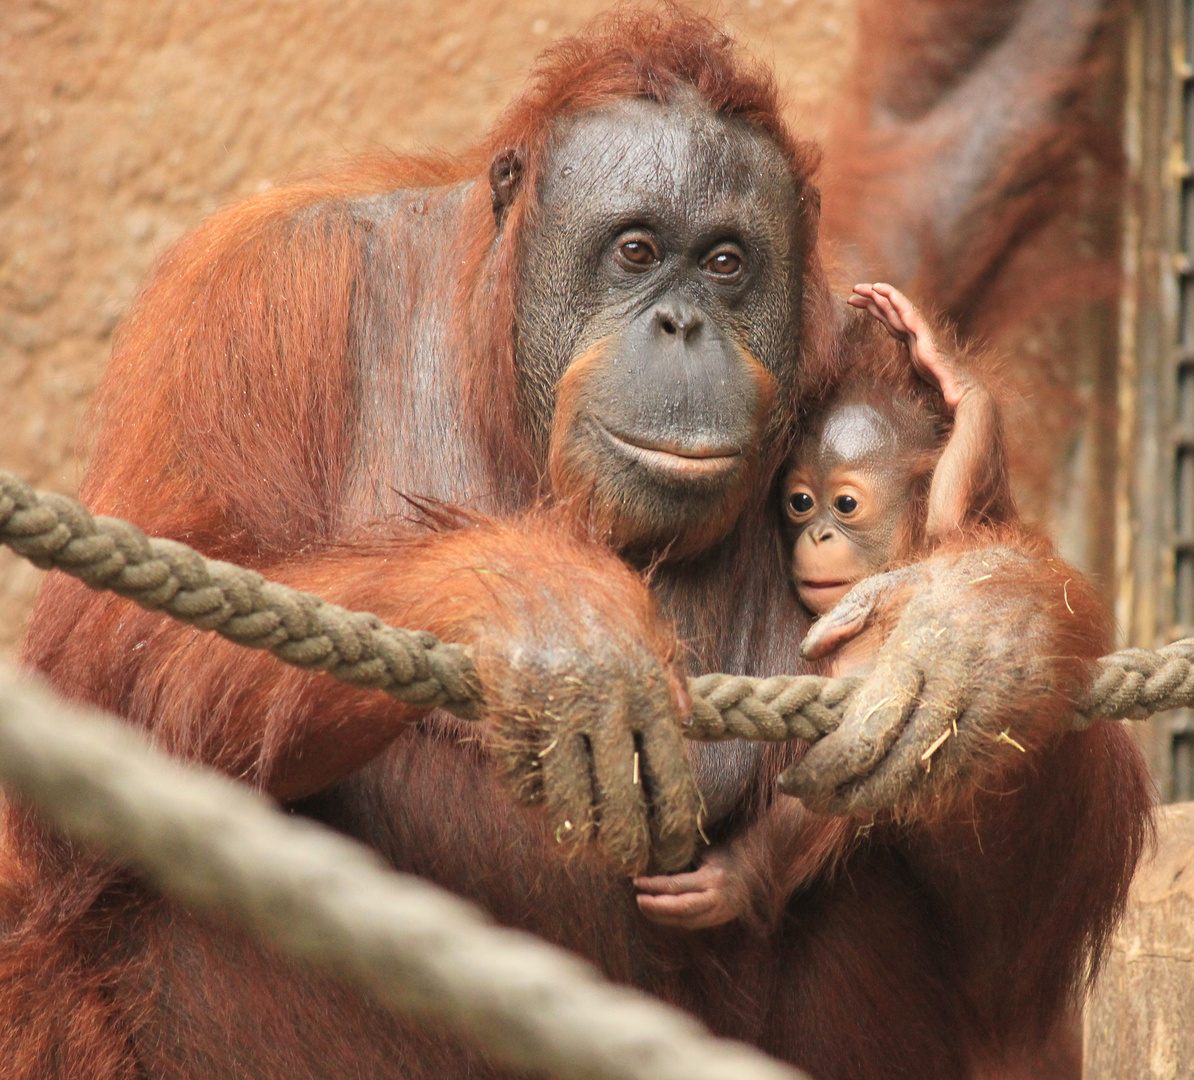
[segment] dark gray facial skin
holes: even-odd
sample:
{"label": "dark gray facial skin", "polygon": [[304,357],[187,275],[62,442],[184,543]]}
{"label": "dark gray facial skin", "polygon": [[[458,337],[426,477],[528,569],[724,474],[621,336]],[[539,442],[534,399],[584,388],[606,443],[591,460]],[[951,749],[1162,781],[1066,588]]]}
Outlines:
{"label": "dark gray facial skin", "polygon": [[746,124],[711,113],[692,93],[669,105],[633,99],[567,121],[555,138],[540,188],[541,214],[526,228],[523,272],[518,300],[517,339],[523,398],[541,449],[550,443],[552,490],[604,508],[603,521],[615,543],[624,548],[671,547],[671,554],[694,554],[728,532],[756,478],[759,451],[776,391],[791,384],[797,340],[800,256],[795,235],[798,196],[786,162],[777,147]]}

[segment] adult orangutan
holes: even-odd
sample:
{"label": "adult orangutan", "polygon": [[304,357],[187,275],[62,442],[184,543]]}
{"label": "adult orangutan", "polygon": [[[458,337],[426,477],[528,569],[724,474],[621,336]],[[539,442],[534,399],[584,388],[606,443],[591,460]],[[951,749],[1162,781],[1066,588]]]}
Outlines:
{"label": "adult orangutan", "polygon": [[[715,1030],[753,1041],[822,1078],[993,1076],[1035,1061],[1118,913],[1145,833],[1148,787],[1140,760],[1117,726],[1066,735],[1066,713],[1107,641],[1106,620],[1079,576],[1035,550],[1007,546],[931,559],[843,730],[812,748],[792,776],[807,805],[774,796],[774,779],[803,748],[700,747],[691,782],[675,724],[686,708],[680,673],[797,671],[805,621],[781,559],[772,484],[820,386],[840,376],[839,309],[828,294],[816,252],[815,150],[783,125],[771,83],[708,21],[671,8],[618,14],[553,47],[482,149],[464,163],[388,159],[333,178],[269,193],[217,216],[165,257],[124,327],[100,398],[98,447],[82,495],[91,505],[348,606],[474,646],[488,714],[479,728],[295,671],[58,579],[46,585],[25,653],[63,691],[118,711],[180,756],[207,761],[366,841],[397,867],[425,875],[704,1018]],[[496,1071],[438,1030],[399,1022],[333,979],[286,962],[217,920],[189,914],[102,861],[88,859],[19,810],[10,815],[0,983],[0,1059],[12,1078],[487,1077]],[[700,803],[710,839],[724,839],[776,808],[799,817],[799,842],[771,880],[774,919],[693,935],[652,925],[639,914],[630,874],[691,863]],[[411,521],[408,495],[488,514],[430,526]],[[920,748],[955,721],[959,730],[924,772]]]}

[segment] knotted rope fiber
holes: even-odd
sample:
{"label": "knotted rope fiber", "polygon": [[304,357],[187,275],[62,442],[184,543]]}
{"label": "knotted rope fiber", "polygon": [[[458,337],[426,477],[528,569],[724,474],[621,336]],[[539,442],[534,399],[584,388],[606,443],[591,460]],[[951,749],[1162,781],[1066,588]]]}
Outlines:
{"label": "knotted rope fiber", "polygon": [[186,767],[149,746],[127,724],[61,700],[0,666],[0,784],[30,800],[49,821],[74,841],[100,847],[191,908],[217,912],[273,942],[287,956],[321,965],[361,987],[396,1013],[438,1022],[496,1062],[523,1072],[579,1080],[809,1080],[801,1073],[741,1044],[714,1037],[692,1017],[643,993],[610,984],[592,966],[526,933],[498,927],[476,907],[418,878],[388,870],[371,851],[309,821],[279,813],[248,789],[206,768]]}
{"label": "knotted rope fiber", "polygon": [[[207,558],[180,542],[148,537],[133,524],[115,518],[93,517],[80,503],[63,495],[38,493],[16,475],[0,470],[0,541],[41,568],[63,570],[97,589],[108,589],[148,609],[159,611],[248,647],[268,649],[282,661],[305,669],[321,669],[350,685],[381,690],[411,705],[443,708],[465,719],[480,716],[483,691],[466,646],[442,642],[433,633],[388,627],[375,615],[351,611],[263,578],[255,571]],[[737,738],[756,741],[815,740],[835,730],[859,680],[794,674],[761,678],[709,673],[689,680],[693,709],[683,733],[692,740],[710,741]],[[1101,658],[1088,698],[1075,713],[1074,727],[1083,728],[1100,719],[1142,718],[1153,713],[1194,704],[1194,639],[1186,639],[1157,650],[1129,649]]]}

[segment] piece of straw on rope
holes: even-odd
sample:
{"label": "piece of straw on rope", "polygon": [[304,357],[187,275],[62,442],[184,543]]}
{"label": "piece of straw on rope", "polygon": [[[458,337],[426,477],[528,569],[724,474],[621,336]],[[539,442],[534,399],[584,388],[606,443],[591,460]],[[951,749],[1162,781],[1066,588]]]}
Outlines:
{"label": "piece of straw on rope", "polygon": [[[379,689],[408,704],[443,708],[465,719],[475,719],[481,710],[482,688],[466,646],[442,642],[431,633],[388,627],[376,615],[354,612],[263,578],[257,572],[205,557],[181,542],[146,537],[136,526],[116,518],[94,518],[79,502],[62,495],[37,493],[14,474],[0,470],[0,542],[44,569],[59,569],[95,588],[111,590],[151,610],[158,610],[247,647],[268,649],[284,662],[307,669],[321,669],[350,685]],[[859,680],[785,674],[768,678],[710,674],[688,680],[694,708],[683,729],[687,738],[708,741],[733,738],[778,742],[798,737],[812,742],[836,729]],[[1101,658],[1088,698],[1076,711],[1074,726],[1081,729],[1100,719],[1139,718],[1170,709],[1194,705],[1194,638],[1156,650],[1130,649]]]}
{"label": "piece of straw on rope", "polygon": [[350,980],[397,1013],[441,1023],[495,1062],[518,1070],[580,1080],[807,1080],[802,1074],[745,1045],[714,1037],[692,1017],[643,993],[605,982],[593,966],[527,933],[498,927],[476,907],[420,879],[386,869],[370,850],[310,821],[281,814],[252,792],[209,769],[183,766],[151,747],[124,722],[70,704],[0,666],[0,785],[28,800],[72,841],[96,846],[128,865],[190,908],[217,912],[271,941],[289,957],[316,963]]}

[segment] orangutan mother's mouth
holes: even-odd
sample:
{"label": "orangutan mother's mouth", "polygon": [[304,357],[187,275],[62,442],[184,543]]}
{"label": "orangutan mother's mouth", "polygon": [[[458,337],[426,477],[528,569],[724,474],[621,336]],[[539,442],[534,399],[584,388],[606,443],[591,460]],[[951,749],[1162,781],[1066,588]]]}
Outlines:
{"label": "orangutan mother's mouth", "polygon": [[616,434],[598,421],[601,431],[622,453],[652,469],[695,478],[713,477],[730,471],[741,461],[742,453],[738,447],[712,444],[696,444],[691,446],[658,442],[646,444],[630,436]]}

